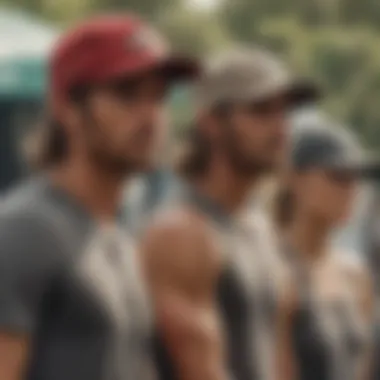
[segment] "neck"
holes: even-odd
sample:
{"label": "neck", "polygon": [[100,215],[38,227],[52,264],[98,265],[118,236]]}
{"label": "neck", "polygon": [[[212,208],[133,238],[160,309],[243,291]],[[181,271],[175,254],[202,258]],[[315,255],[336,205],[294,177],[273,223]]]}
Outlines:
{"label": "neck", "polygon": [[304,217],[300,215],[296,215],[293,222],[290,227],[288,237],[291,245],[295,248],[296,252],[304,257],[306,261],[312,262],[316,261],[324,255],[327,242],[329,235],[329,228],[326,224],[309,217]]}
{"label": "neck", "polygon": [[68,161],[63,164],[55,168],[50,172],[50,176],[54,183],[72,195],[93,215],[98,219],[106,221],[113,220],[117,212],[122,192],[125,179],[111,174],[110,172],[90,164],[89,162],[72,162]]}
{"label": "neck", "polygon": [[243,206],[244,206],[250,194],[254,180],[250,177],[240,175],[226,166],[211,166],[209,170],[199,179],[194,182],[196,188],[203,194],[212,199],[227,211],[233,213],[239,210]]}

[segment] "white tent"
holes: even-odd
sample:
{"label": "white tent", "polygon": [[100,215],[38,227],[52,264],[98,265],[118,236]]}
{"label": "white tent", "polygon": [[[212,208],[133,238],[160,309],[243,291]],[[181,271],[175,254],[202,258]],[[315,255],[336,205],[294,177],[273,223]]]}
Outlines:
{"label": "white tent", "polygon": [[20,57],[29,57],[46,55],[52,44],[58,36],[58,32],[53,28],[35,19],[24,13],[4,9],[0,9],[0,59]]}
{"label": "white tent", "polygon": [[39,21],[24,13],[4,9],[0,9],[0,95],[10,97],[23,95],[30,96],[36,96],[43,92],[45,79],[45,62],[51,48],[58,36],[57,30]]}

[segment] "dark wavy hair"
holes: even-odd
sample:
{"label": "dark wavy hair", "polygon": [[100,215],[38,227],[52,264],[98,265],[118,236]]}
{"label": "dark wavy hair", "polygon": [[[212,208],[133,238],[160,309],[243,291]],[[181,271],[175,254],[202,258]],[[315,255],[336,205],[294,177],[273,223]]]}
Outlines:
{"label": "dark wavy hair", "polygon": [[[53,117],[49,117],[46,122],[32,132],[27,139],[27,150],[29,145],[33,146],[32,151],[28,153],[28,158],[30,165],[36,169],[44,169],[59,164],[66,159],[69,149],[69,144],[68,137],[63,124],[57,119]],[[88,87],[78,87],[69,91],[69,101],[75,104],[80,105],[84,103],[90,90]]]}
{"label": "dark wavy hair", "polygon": [[[195,178],[204,175],[208,168],[211,156],[212,144],[209,137],[203,132],[201,127],[196,122],[186,129],[186,131],[181,140],[184,149],[184,153],[176,163],[176,169],[178,174],[186,178]],[[228,117],[233,105],[229,103],[225,102],[214,106],[210,111],[210,115],[218,120],[222,124]]]}
{"label": "dark wavy hair", "polygon": [[176,164],[176,170],[179,175],[185,178],[192,179],[203,175],[207,170],[210,158],[210,149],[211,149],[209,140],[195,125],[185,136],[180,143],[181,143],[183,150]]}
{"label": "dark wavy hair", "polygon": [[284,228],[288,226],[292,221],[294,215],[295,205],[295,197],[291,189],[286,185],[282,185],[279,189],[276,196],[275,196],[273,209],[274,213],[274,219],[276,223],[280,228]]}

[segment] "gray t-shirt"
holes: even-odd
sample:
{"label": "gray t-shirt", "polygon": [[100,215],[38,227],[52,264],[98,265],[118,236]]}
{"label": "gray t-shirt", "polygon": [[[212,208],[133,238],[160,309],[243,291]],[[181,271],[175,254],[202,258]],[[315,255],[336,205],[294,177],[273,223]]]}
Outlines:
{"label": "gray t-shirt", "polygon": [[27,370],[26,380],[150,380],[154,375],[150,360],[149,347],[151,316],[134,249],[131,239],[116,225],[100,226],[67,194],[49,184],[48,180],[40,178],[23,185],[2,201],[0,213],[0,330],[26,334],[31,337],[31,357]]}

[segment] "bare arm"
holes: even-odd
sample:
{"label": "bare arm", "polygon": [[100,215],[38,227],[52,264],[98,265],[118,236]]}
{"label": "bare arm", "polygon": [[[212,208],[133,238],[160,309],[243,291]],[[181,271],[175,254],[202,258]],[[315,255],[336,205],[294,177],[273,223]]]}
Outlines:
{"label": "bare arm", "polygon": [[224,365],[224,356],[221,331],[215,305],[214,291],[219,269],[219,259],[217,251],[202,222],[193,216],[187,214],[183,214],[157,224],[149,230],[142,244],[148,279],[154,300],[158,325],[163,340],[173,360],[174,365],[181,380],[224,380],[228,378]]}
{"label": "bare arm", "polygon": [[28,339],[26,336],[9,334],[2,332],[0,335],[0,378],[3,379],[18,380],[23,379],[24,372],[25,368],[25,364],[27,360],[28,346]]}

